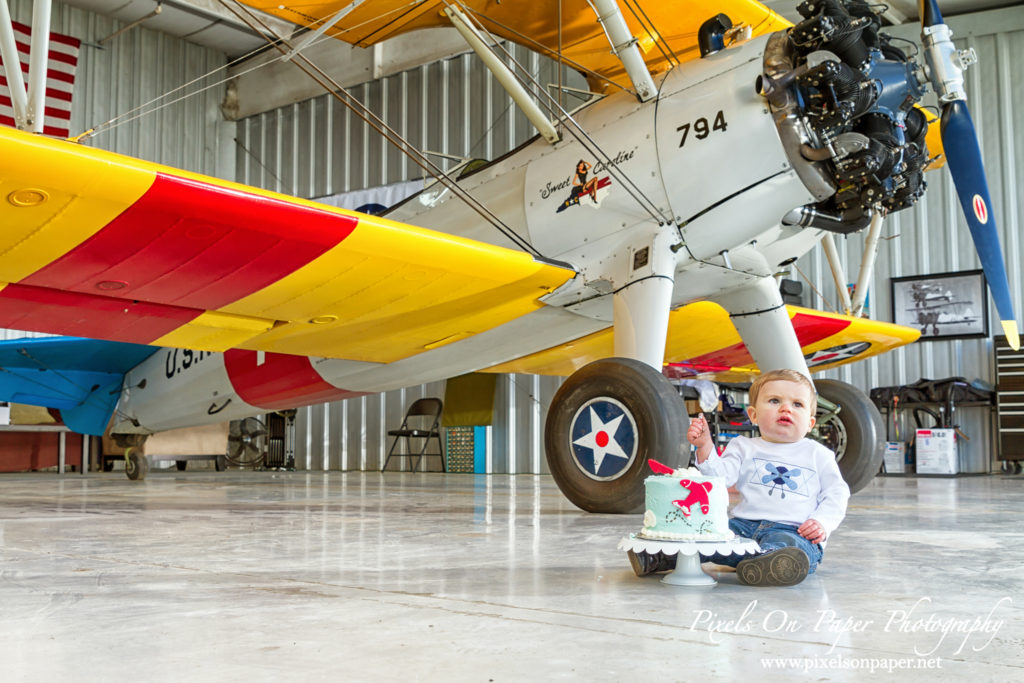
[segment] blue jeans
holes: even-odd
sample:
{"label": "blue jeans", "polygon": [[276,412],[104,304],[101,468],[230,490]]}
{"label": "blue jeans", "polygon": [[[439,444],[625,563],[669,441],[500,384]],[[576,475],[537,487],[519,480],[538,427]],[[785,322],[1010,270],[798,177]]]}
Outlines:
{"label": "blue jeans", "polygon": [[[808,557],[810,565],[808,573],[813,573],[823,557],[823,550],[820,544],[814,544],[798,534],[796,526],[777,522],[730,518],[729,527],[737,536],[754,539],[759,544],[763,552],[774,550],[788,546],[793,546],[803,550]],[[741,561],[752,556],[735,554],[725,555],[716,553],[712,555],[701,555],[702,561],[735,567]]]}

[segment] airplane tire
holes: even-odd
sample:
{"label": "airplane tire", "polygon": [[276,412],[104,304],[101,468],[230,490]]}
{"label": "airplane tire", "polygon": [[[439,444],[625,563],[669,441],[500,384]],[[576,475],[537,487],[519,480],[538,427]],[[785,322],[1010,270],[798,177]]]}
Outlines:
{"label": "airplane tire", "polygon": [[175,462],[178,471],[185,471],[187,468],[188,460],[179,460]]}
{"label": "airplane tire", "polygon": [[643,481],[650,472],[646,460],[653,458],[669,466],[679,467],[688,461],[689,446],[685,437],[688,424],[683,404],[676,390],[660,372],[639,361],[612,357],[591,363],[571,375],[555,394],[548,413],[545,428],[545,449],[550,471],[562,492],[577,506],[589,512],[612,513],[634,513],[643,511],[644,497]]}
{"label": "airplane tire", "polygon": [[839,414],[816,425],[815,430],[820,436],[819,440],[835,452],[840,471],[851,492],[855,493],[865,487],[878,473],[883,459],[885,436],[884,422],[876,407],[865,394],[850,384],[836,380],[818,379],[815,383],[819,395],[841,407]]}
{"label": "airplane tire", "polygon": [[148,462],[144,454],[137,452],[134,448],[130,448],[125,451],[126,465],[126,475],[131,480],[144,480],[149,468]]}

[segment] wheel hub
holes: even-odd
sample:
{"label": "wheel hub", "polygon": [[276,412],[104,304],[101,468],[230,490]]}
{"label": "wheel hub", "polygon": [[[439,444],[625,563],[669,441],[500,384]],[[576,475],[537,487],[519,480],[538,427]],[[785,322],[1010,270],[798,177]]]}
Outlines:
{"label": "wheel hub", "polygon": [[637,450],[637,426],[633,415],[621,402],[609,397],[597,397],[582,404],[571,419],[569,441],[574,463],[589,478],[600,481],[613,480],[623,475],[635,461]]}
{"label": "wheel hub", "polygon": [[812,437],[816,435],[816,439],[835,453],[836,461],[841,462],[847,451],[848,439],[846,427],[837,414],[833,413],[824,417],[820,423],[816,425]]}

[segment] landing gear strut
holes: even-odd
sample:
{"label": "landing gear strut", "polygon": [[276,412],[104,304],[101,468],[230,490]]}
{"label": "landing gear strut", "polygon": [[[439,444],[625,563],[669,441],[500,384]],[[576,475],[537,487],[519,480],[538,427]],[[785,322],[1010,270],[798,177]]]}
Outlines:
{"label": "landing gear strut", "polygon": [[645,363],[625,358],[610,358],[591,363],[569,377],[553,398],[545,427],[545,449],[550,470],[560,489],[576,505],[589,512],[630,513],[642,511],[644,502],[643,480],[648,474],[647,460],[652,457],[672,467],[684,466],[690,449],[685,436],[688,424],[682,402],[676,390],[662,374]]}

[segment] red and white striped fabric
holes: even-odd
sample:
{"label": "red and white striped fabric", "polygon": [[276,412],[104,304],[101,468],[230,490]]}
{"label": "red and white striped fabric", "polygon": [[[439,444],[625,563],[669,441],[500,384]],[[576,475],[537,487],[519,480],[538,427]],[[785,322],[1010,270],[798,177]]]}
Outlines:
{"label": "red and white striped fabric", "polygon": [[[69,136],[72,98],[73,88],[80,47],[80,39],[51,32],[46,87],[44,134],[52,136],[65,138]],[[24,78],[27,86],[31,31],[30,27],[16,22],[12,23]],[[0,124],[15,126],[14,112],[5,72],[0,71]]]}

